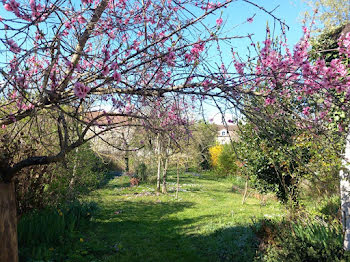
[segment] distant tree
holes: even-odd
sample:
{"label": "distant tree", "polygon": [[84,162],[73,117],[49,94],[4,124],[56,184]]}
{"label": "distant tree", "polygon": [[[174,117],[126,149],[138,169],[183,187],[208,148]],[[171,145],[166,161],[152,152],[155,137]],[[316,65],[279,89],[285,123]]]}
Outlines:
{"label": "distant tree", "polygon": [[[346,24],[350,22],[350,2],[345,0],[304,0],[313,10],[313,12],[317,11],[315,18],[317,28],[321,31],[327,30],[331,30],[338,26]],[[306,12],[305,16],[311,20],[313,13]]]}

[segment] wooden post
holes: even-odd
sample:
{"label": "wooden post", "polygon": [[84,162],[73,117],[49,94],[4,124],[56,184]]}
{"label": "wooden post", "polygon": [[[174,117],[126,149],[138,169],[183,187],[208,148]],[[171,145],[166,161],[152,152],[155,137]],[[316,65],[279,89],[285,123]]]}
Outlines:
{"label": "wooden post", "polygon": [[17,215],[15,195],[15,188],[13,183],[0,183],[0,262],[18,262],[17,222]]}

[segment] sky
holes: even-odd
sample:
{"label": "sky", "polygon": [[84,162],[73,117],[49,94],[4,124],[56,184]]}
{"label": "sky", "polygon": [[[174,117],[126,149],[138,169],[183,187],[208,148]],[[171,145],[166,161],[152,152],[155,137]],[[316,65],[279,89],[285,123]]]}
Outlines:
{"label": "sky", "polygon": [[[273,30],[274,20],[270,15],[257,7],[242,1],[236,1],[222,13],[223,22],[226,29],[224,31],[238,35],[245,35],[252,33],[254,42],[260,42],[264,40],[266,35],[266,25],[269,24],[271,31]],[[275,10],[271,13],[287,24],[289,28],[286,33],[288,43],[290,47],[294,46],[302,36],[303,17],[302,13],[310,9],[302,0],[252,0],[253,3],[264,8],[268,11]],[[221,124],[222,116],[215,106],[205,105],[204,108],[204,114],[208,120],[213,119],[213,123]],[[250,40],[239,39],[233,42],[234,50],[235,51],[242,56],[247,55],[247,48],[250,44]],[[232,115],[228,114],[226,116],[226,121],[232,119]],[[277,25],[276,35],[280,35],[279,25]],[[254,16],[252,23],[248,23],[247,19]],[[227,58],[228,59],[232,58],[230,53]],[[215,23],[215,17],[213,19],[212,23]]]}

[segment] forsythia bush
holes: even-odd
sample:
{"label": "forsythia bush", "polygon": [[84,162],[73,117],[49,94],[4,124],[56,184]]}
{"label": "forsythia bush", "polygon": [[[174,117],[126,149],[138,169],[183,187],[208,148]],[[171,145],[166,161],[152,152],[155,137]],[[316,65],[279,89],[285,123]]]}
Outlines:
{"label": "forsythia bush", "polygon": [[221,145],[216,145],[211,147],[210,146],[209,151],[210,157],[212,166],[217,168],[218,164],[219,157],[223,149],[223,146]]}

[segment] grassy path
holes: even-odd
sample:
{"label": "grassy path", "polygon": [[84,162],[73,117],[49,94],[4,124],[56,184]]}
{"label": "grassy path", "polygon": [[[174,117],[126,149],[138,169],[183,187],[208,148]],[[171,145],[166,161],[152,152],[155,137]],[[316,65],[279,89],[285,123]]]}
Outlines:
{"label": "grassy path", "polygon": [[84,243],[94,248],[95,256],[105,261],[228,261],[252,261],[256,251],[256,239],[250,227],[253,217],[258,218],[265,216],[279,216],[281,212],[278,203],[271,201],[262,206],[257,199],[248,198],[247,202],[242,206],[241,202],[242,196],[231,191],[232,184],[226,181],[215,181],[204,175],[199,177],[189,174],[184,175],[180,178],[181,186],[178,200],[175,199],[175,177],[170,176],[168,187],[169,195],[155,194],[153,186],[142,184],[137,187],[129,188],[128,177],[118,177],[114,179],[104,188],[94,192],[88,199],[98,202],[100,206],[100,210],[84,236]]}

